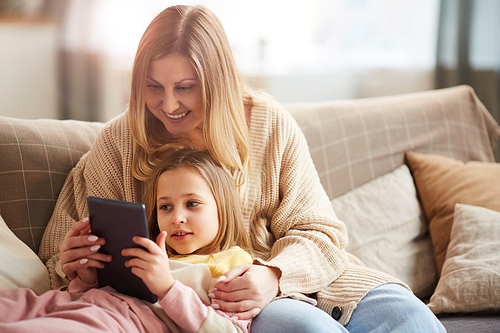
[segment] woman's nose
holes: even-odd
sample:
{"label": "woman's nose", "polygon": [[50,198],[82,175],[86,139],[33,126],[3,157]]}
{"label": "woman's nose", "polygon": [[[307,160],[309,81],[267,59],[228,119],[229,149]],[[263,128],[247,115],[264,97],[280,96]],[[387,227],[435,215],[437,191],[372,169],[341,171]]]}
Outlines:
{"label": "woman's nose", "polygon": [[163,111],[168,114],[173,112],[179,108],[179,104],[180,104],[174,93],[167,91],[166,90],[162,103]]}

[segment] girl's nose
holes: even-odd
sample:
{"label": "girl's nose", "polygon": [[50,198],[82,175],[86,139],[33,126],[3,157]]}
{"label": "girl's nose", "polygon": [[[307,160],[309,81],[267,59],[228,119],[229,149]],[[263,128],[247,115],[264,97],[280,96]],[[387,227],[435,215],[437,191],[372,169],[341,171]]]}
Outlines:
{"label": "girl's nose", "polygon": [[176,224],[184,224],[186,223],[186,219],[184,215],[180,212],[174,212],[171,219],[171,223],[175,225]]}

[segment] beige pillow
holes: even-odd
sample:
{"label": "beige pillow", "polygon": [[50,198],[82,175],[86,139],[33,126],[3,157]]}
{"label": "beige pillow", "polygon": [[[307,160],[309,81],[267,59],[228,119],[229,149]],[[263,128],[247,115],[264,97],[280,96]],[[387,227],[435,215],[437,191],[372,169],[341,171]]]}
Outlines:
{"label": "beige pillow", "polygon": [[486,208],[461,204],[457,204],[455,208],[454,221],[451,232],[451,238],[441,276],[435,292],[432,296],[428,306],[435,314],[461,312],[500,311],[500,213]]}
{"label": "beige pillow", "polygon": [[413,176],[429,225],[429,230],[433,244],[438,272],[441,272],[446,256],[446,252],[450,239],[455,204],[460,203],[483,207],[500,212],[500,163],[477,162],[471,161],[466,163],[447,157],[436,155],[406,152],[407,162]]}
{"label": "beige pillow", "polygon": [[346,250],[353,254],[363,261],[368,267],[374,268],[394,276],[407,283],[418,297],[423,298],[430,297],[436,285],[438,276],[436,271],[431,241],[427,231],[427,225],[418,201],[416,191],[412,177],[407,166],[403,165],[391,172],[377,178],[330,201],[338,217],[345,222],[349,235],[349,243]]}
{"label": "beige pillow", "polygon": [[35,253],[24,243],[9,229],[1,216],[0,217],[0,289],[13,288],[20,287],[33,289],[39,295],[50,289],[49,277],[48,272],[45,266]]}

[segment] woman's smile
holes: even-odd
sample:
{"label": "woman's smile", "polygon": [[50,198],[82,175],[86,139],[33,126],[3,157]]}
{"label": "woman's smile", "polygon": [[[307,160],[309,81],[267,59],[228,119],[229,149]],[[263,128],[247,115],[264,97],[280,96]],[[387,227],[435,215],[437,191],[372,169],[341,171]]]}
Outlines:
{"label": "woman's smile", "polygon": [[165,113],[168,118],[176,120],[183,118],[190,113],[190,111],[186,111],[186,112],[179,114],[169,114]]}

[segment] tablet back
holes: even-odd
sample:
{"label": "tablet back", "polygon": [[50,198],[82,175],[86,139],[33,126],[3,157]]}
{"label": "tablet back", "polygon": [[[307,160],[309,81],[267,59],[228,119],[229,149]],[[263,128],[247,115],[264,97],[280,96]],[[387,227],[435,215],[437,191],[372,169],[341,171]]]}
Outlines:
{"label": "tablet back", "polygon": [[135,236],[149,237],[145,207],[143,204],[120,201],[89,196],[87,200],[92,233],[93,234],[106,240],[106,244],[101,247],[99,252],[112,255],[114,260],[105,264],[104,269],[97,269],[99,285],[101,287],[109,285],[119,292],[127,295],[136,297],[153,303],[157,301],[157,297],[149,290],[142,280],[131,272],[131,268],[125,266],[125,261],[131,258],[120,255],[123,248],[140,247],[131,240]]}

